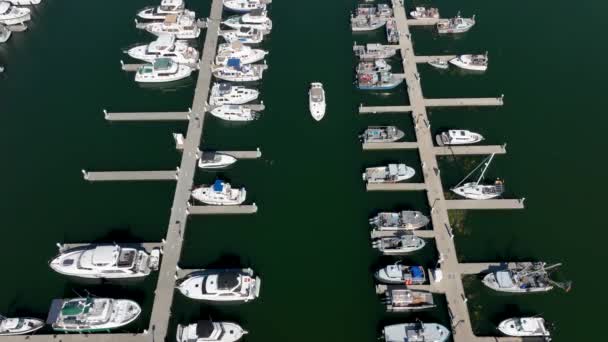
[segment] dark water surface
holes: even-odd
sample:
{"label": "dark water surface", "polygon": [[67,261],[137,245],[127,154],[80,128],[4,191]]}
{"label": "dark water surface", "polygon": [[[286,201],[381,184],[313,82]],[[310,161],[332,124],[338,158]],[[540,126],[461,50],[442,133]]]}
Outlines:
{"label": "dark water surface", "polygon": [[[210,116],[205,120],[204,147],[228,149],[263,149],[262,160],[239,162],[237,167],[218,173],[198,173],[196,183],[206,183],[220,176],[236,185],[244,185],[261,210],[257,215],[238,217],[199,217],[189,220],[181,267],[251,266],[263,277],[261,299],[241,306],[220,306],[195,303],[176,293],[172,325],[209,317],[238,321],[250,331],[246,341],[375,341],[383,324],[419,319],[450,325],[442,297],[439,309],[415,315],[385,314],[374,292],[371,270],[393,259],[379,256],[369,245],[367,219],[378,210],[428,209],[424,193],[366,193],[359,174],[366,167],[401,160],[420,169],[417,152],[362,152],[356,137],[367,125],[397,124],[412,138],[411,119],[403,114],[363,117],[356,114],[357,104],[405,104],[405,89],[388,94],[363,94],[353,88],[352,42],[384,41],[382,33],[352,35],[347,22],[354,0],[275,1],[270,9],[275,28],[263,46],[271,51],[267,61],[270,67],[260,87],[267,109],[258,121],[244,125],[226,124]],[[508,143],[508,155],[496,157],[488,176],[505,178],[509,195],[526,197],[526,211],[468,212],[455,240],[461,261],[540,260],[565,263],[557,276],[575,281],[573,291],[526,296],[503,296],[484,289],[475,277],[466,280],[469,303],[477,333],[494,334],[494,325],[508,316],[541,314],[556,325],[555,341],[587,340],[596,329],[579,329],[584,323],[597,328],[602,316],[597,295],[607,276],[597,270],[607,237],[602,209],[603,132],[608,122],[602,100],[606,75],[604,41],[589,38],[601,33],[605,2],[585,0],[578,3],[542,0],[523,3],[470,0],[432,2],[448,17],[461,8],[463,15],[477,14],[478,24],[471,32],[457,37],[438,37],[431,28],[413,28],[417,55],[490,52],[490,68],[484,75],[472,75],[452,70],[444,72],[420,65],[425,97],[478,97],[505,94],[505,106],[497,109],[444,109],[431,111],[432,131],[462,127],[483,133],[489,143]],[[29,32],[15,34],[8,43],[0,46],[0,63],[8,68],[0,78],[0,144],[4,147],[0,209],[4,229],[0,263],[3,273],[0,300],[0,314],[45,316],[51,299],[83,292],[136,299],[146,311],[140,320],[125,330],[139,331],[148,325],[156,276],[134,284],[83,284],[51,272],[46,263],[56,254],[56,242],[160,240],[165,234],[175,183],[86,183],[79,170],[150,170],[175,168],[180,160],[170,133],[186,131],[183,124],[135,123],[106,123],[101,111],[185,110],[191,105],[194,81],[176,89],[143,89],[133,82],[133,75],[120,71],[119,59],[129,60],[121,50],[134,43],[150,41],[153,37],[133,27],[135,10],[152,3],[145,1],[48,1],[35,8]],[[307,88],[311,81],[323,81],[328,97],[328,114],[322,122],[314,123],[307,110]],[[480,158],[442,158],[442,177],[446,187],[457,183]],[[432,244],[421,253],[406,260],[432,267],[437,257]],[[188,1],[189,7],[205,17],[210,1]]]}

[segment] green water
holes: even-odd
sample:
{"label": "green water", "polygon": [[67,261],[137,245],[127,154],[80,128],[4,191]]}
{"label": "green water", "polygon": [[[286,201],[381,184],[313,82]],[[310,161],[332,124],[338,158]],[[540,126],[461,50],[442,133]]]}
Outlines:
{"label": "green water", "polygon": [[[270,67],[260,87],[267,109],[260,120],[246,125],[227,124],[209,116],[205,122],[204,147],[228,149],[263,149],[262,160],[239,162],[238,166],[221,173],[198,173],[196,183],[210,182],[217,176],[247,187],[250,199],[258,204],[260,211],[254,216],[193,218],[189,220],[181,267],[251,266],[263,277],[261,299],[241,306],[220,306],[195,303],[176,293],[171,324],[191,322],[200,318],[237,321],[250,331],[246,341],[375,341],[383,324],[419,319],[450,325],[443,299],[438,296],[439,309],[414,315],[384,313],[374,292],[371,270],[394,259],[379,256],[369,245],[367,219],[378,210],[418,209],[429,211],[424,193],[366,193],[359,176],[364,167],[398,160],[420,167],[417,152],[362,152],[356,137],[367,125],[396,124],[412,137],[412,125],[408,115],[358,116],[357,104],[405,104],[403,88],[389,94],[365,94],[353,89],[352,42],[382,41],[382,32],[352,36],[347,22],[354,0],[275,1],[270,9],[275,28],[263,46],[272,52],[267,60]],[[174,150],[172,132],[186,132],[183,124],[133,123],[108,124],[100,110],[129,111],[185,110],[191,104],[194,81],[174,89],[144,89],[133,83],[133,75],[120,71],[119,59],[129,60],[121,51],[132,43],[149,41],[151,36],[132,27],[136,10],[152,3],[145,0],[95,2],[70,0],[45,2],[34,9],[29,32],[15,34],[8,43],[0,46],[0,64],[8,66],[0,81],[0,142],[4,152],[0,178],[3,184],[0,213],[3,219],[2,278],[0,314],[45,316],[51,299],[85,293],[131,298],[142,304],[144,316],[124,330],[141,331],[148,323],[156,277],[134,284],[86,284],[52,273],[46,262],[56,254],[56,242],[160,240],[165,236],[174,183],[85,183],[79,170],[150,170],[175,168],[181,156]],[[505,178],[509,195],[526,197],[526,211],[468,212],[455,240],[461,261],[539,260],[565,263],[557,275],[574,281],[573,291],[526,296],[500,296],[481,287],[477,278],[465,279],[476,332],[491,335],[495,324],[508,316],[540,314],[557,325],[554,341],[589,340],[592,329],[578,329],[583,323],[599,326],[602,315],[597,297],[604,275],[595,271],[607,236],[602,223],[603,179],[600,175],[603,143],[602,130],[607,124],[603,102],[606,45],[596,39],[608,4],[597,1],[540,1],[517,3],[474,0],[434,1],[444,15],[476,13],[479,25],[460,37],[439,37],[429,28],[416,28],[412,31],[417,55],[490,52],[490,68],[484,75],[467,75],[454,70],[442,72],[420,65],[424,93],[427,97],[494,96],[504,93],[506,105],[498,109],[447,109],[431,111],[432,131],[461,127],[481,132],[490,144],[508,142],[508,155],[496,157],[488,176]],[[307,113],[307,86],[312,81],[323,81],[328,97],[328,115],[318,124]],[[442,176],[446,187],[458,182],[479,158],[442,158]],[[424,252],[405,259],[431,267],[437,257],[432,244]],[[204,16],[208,13],[210,1],[188,1],[189,7]]]}

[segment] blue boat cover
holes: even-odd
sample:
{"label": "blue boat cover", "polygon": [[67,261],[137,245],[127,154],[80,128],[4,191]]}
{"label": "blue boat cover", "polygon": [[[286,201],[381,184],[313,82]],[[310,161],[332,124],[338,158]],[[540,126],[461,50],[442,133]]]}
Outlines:
{"label": "blue boat cover", "polygon": [[239,58],[229,58],[227,62],[227,65],[228,67],[232,67],[236,69],[240,69],[241,65],[240,60]]}
{"label": "blue boat cover", "polygon": [[419,266],[415,267],[413,267],[411,271],[412,271],[412,274],[413,278],[424,278],[424,270]]}
{"label": "blue boat cover", "polygon": [[216,180],[213,186],[213,190],[217,192],[221,192],[223,189],[223,182],[220,180]]}

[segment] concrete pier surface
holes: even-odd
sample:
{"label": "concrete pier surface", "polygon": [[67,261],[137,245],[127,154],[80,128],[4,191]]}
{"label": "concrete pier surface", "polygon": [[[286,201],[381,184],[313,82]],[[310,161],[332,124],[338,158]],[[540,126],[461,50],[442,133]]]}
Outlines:
{"label": "concrete pier surface", "polygon": [[442,61],[446,61],[446,62],[452,59],[457,57],[457,55],[436,55],[434,56],[415,56],[415,62],[418,63],[427,63],[433,61],[441,60]]}
{"label": "concrete pier surface", "polygon": [[445,203],[446,209],[453,210],[481,209],[487,210],[496,209],[524,209],[524,199],[499,199],[479,200],[459,199],[457,200],[446,200]]}
{"label": "concrete pier surface", "polygon": [[370,114],[391,113],[405,113],[413,111],[411,106],[364,106],[362,104],[359,108],[359,114]]}
{"label": "concrete pier surface", "polygon": [[155,171],[88,171],[82,170],[83,175],[85,180],[92,182],[103,181],[152,181],[177,180],[179,175],[179,170]]}
{"label": "concrete pier surface", "polygon": [[495,98],[453,98],[431,99],[424,99],[424,105],[427,107],[455,107],[478,106],[503,106],[503,97],[497,97]]}
{"label": "concrete pier surface", "polygon": [[478,155],[501,154],[506,154],[506,145],[480,145],[476,146],[440,146],[434,148],[434,153],[438,156],[461,155]]}
{"label": "concrete pier surface", "polygon": [[188,207],[188,215],[217,215],[240,214],[252,214],[256,213],[258,209],[256,204],[251,205],[225,206],[195,205]]}
{"label": "concrete pier surface", "polygon": [[121,112],[112,113],[104,110],[104,116],[107,121],[183,121],[188,120],[191,113],[187,112]]}
{"label": "concrete pier surface", "polygon": [[417,142],[392,142],[388,143],[366,143],[362,144],[362,150],[384,150],[407,149],[417,149],[418,147]]}
{"label": "concrete pier surface", "polygon": [[423,183],[374,183],[370,184],[366,184],[366,190],[369,191],[422,191],[426,190],[426,185]]}

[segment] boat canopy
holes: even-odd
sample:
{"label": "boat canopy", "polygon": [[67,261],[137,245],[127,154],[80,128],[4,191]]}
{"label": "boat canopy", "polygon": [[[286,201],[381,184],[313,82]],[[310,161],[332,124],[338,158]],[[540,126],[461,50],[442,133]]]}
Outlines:
{"label": "boat canopy", "polygon": [[241,66],[240,59],[238,58],[229,58],[227,62],[227,66],[230,67],[234,68],[238,70],[240,70]]}
{"label": "boat canopy", "polygon": [[213,186],[213,190],[217,192],[221,192],[223,189],[223,182],[220,180],[216,180]]}
{"label": "boat canopy", "polygon": [[496,273],[496,278],[498,285],[502,288],[510,288],[514,286],[513,281],[512,283],[511,273],[508,271],[500,271]]}
{"label": "boat canopy", "polygon": [[200,338],[209,338],[212,334],[214,330],[214,326],[212,321],[208,320],[201,320],[197,322],[196,333],[197,337]]}
{"label": "boat canopy", "polygon": [[422,268],[420,267],[412,267],[411,270],[413,278],[424,278],[424,272]]}

